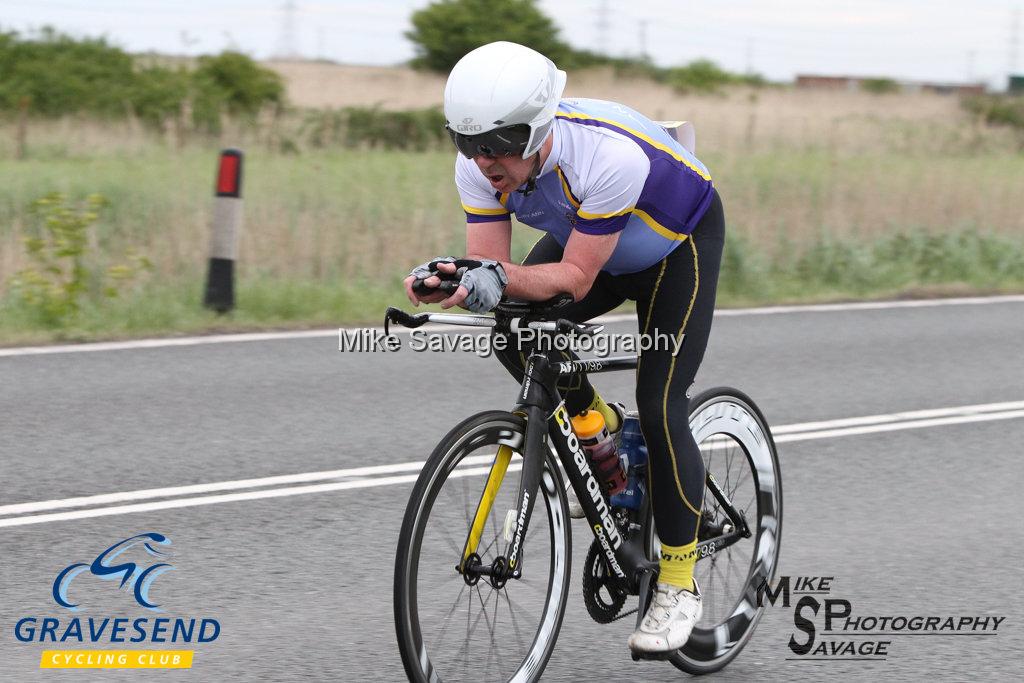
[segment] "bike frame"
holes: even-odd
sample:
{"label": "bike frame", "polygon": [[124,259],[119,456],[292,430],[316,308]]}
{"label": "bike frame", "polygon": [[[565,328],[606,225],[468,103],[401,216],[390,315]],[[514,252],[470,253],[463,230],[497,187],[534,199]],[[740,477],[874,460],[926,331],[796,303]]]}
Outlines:
{"label": "bike frame", "polygon": [[[609,568],[621,588],[632,594],[638,594],[658,572],[658,562],[647,559],[645,534],[633,533],[624,536],[613,517],[609,500],[572,428],[570,418],[557,387],[558,378],[583,372],[596,373],[636,369],[638,356],[631,356],[552,363],[545,354],[535,352],[529,357],[514,412],[525,415],[527,424],[515,527],[508,557],[503,567],[467,566],[466,560],[475,552],[480,532],[469,534],[459,571],[491,575],[497,570],[506,574],[499,579],[518,578],[523,574],[520,564],[521,542],[526,535],[539,487],[544,464],[545,435],[553,446],[571,485],[577,496],[594,537],[602,548]],[[733,530],[697,543],[697,558],[707,557],[751,534],[746,522],[709,472],[707,486],[732,523]],[[474,518],[473,530],[490,514],[490,506],[507,468],[511,452],[502,453],[500,448]],[[649,495],[644,497],[643,520],[650,500]]]}
{"label": "bike frame", "polygon": [[[456,569],[469,584],[484,575],[497,585],[522,576],[521,551],[537,497],[545,461],[545,436],[552,445],[584,512],[593,535],[602,548],[609,568],[620,588],[631,594],[640,594],[643,604],[652,579],[657,575],[659,563],[648,559],[645,546],[649,533],[626,533],[625,539],[612,514],[610,502],[574,432],[557,385],[559,377],[637,369],[639,359],[636,355],[552,363],[546,355],[535,350],[528,358],[524,376],[513,412],[526,417],[526,434],[521,449],[523,461],[517,498],[516,520],[508,557],[500,558],[490,565],[483,565],[476,553],[484,525],[508,468],[513,452],[511,446],[501,445],[490,470]],[[548,332],[594,334],[604,327],[574,323],[563,319],[557,321],[530,319],[527,304],[515,304],[509,308],[522,316],[506,315],[500,318],[481,315],[430,313],[412,315],[390,307],[385,316],[385,335],[390,321],[413,329],[429,322],[489,328],[501,333],[513,333],[526,328]],[[731,522],[731,529],[697,543],[696,550],[699,561],[751,535],[747,522],[709,472],[705,483]],[[644,497],[641,519],[646,520],[650,494]]]}

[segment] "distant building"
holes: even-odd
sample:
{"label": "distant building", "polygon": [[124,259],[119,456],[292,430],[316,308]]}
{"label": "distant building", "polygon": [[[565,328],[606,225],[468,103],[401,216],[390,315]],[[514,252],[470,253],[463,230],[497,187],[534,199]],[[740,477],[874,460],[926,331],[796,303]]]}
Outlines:
{"label": "distant building", "polygon": [[1010,75],[1008,79],[1008,85],[1007,89],[1010,94],[1024,94],[1024,75]]}
{"label": "distant building", "polygon": [[[836,76],[801,74],[796,77],[795,87],[810,89],[856,91],[872,89],[871,85],[891,80],[889,79],[855,76]],[[906,92],[930,92],[939,94],[960,95],[985,94],[987,86],[983,83],[948,83],[901,81],[892,80],[899,90]],[[1024,77],[1022,75],[1020,87],[1024,92]]]}
{"label": "distant building", "polygon": [[861,81],[866,80],[858,77],[842,76],[806,75],[800,75],[796,76],[796,86],[800,88],[855,91],[859,89]]}

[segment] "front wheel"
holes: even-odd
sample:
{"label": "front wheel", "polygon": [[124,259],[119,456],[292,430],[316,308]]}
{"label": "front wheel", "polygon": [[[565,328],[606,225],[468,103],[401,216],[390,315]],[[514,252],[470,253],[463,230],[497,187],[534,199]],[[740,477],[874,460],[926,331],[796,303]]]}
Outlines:
{"label": "front wheel", "polygon": [[507,579],[463,570],[468,538],[473,538],[469,566],[496,567],[507,558],[517,515],[517,497],[527,421],[506,412],[490,411],[471,417],[453,429],[438,445],[423,468],[409,500],[402,527],[395,566],[394,597],[396,633],[406,673],[411,681],[537,681],[553,651],[565,610],[571,561],[569,520],[563,477],[549,449],[545,448],[538,503],[534,505],[527,533],[518,552],[521,577]]}
{"label": "front wheel", "polygon": [[[736,657],[749,640],[763,613],[757,599],[758,589],[764,581],[772,581],[777,568],[782,524],[782,486],[778,455],[767,421],[752,400],[742,392],[729,388],[715,388],[703,392],[690,401],[690,428],[703,456],[707,473],[713,477],[732,505],[746,520],[750,536],[720,550],[709,552],[698,560],[694,575],[702,593],[703,613],[690,638],[670,659],[675,666],[691,674],[705,674],[720,670]],[[697,541],[718,537],[732,529],[731,521],[711,491],[706,490]]]}

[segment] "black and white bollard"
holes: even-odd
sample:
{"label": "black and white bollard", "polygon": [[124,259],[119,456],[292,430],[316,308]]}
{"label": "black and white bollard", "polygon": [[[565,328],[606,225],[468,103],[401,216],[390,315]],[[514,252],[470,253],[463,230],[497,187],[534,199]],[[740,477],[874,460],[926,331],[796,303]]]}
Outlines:
{"label": "black and white bollard", "polygon": [[238,241],[242,224],[242,208],[241,189],[243,152],[235,149],[224,149],[220,156],[216,185],[211,235],[209,264],[204,301],[204,306],[220,313],[226,313],[234,308],[234,264],[237,257]]}

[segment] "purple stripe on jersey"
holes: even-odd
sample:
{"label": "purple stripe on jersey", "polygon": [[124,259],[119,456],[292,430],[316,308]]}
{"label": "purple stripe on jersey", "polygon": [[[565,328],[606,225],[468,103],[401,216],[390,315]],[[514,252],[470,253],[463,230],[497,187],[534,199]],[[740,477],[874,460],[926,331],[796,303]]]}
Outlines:
{"label": "purple stripe on jersey", "polygon": [[466,217],[467,223],[483,223],[507,220],[511,220],[511,216],[509,213],[489,215],[483,215],[473,214],[466,212]]}
{"label": "purple stripe on jersey", "polygon": [[650,215],[667,229],[682,234],[691,232],[708,208],[712,197],[712,183],[669,154],[619,126],[591,119],[581,119],[558,116],[563,120],[576,124],[608,129],[621,134],[633,141],[644,151],[651,163],[650,171],[636,206]]}
{"label": "purple stripe on jersey", "polygon": [[627,212],[626,214],[607,218],[593,219],[585,219],[577,216],[575,224],[573,225],[574,229],[586,234],[597,235],[612,234],[623,230],[632,214]]}
{"label": "purple stripe on jersey", "polygon": [[649,174],[636,205],[669,230],[683,234],[689,234],[695,227],[706,211],[712,200],[712,184],[691,172],[681,174],[674,160],[663,158],[652,159]]}

